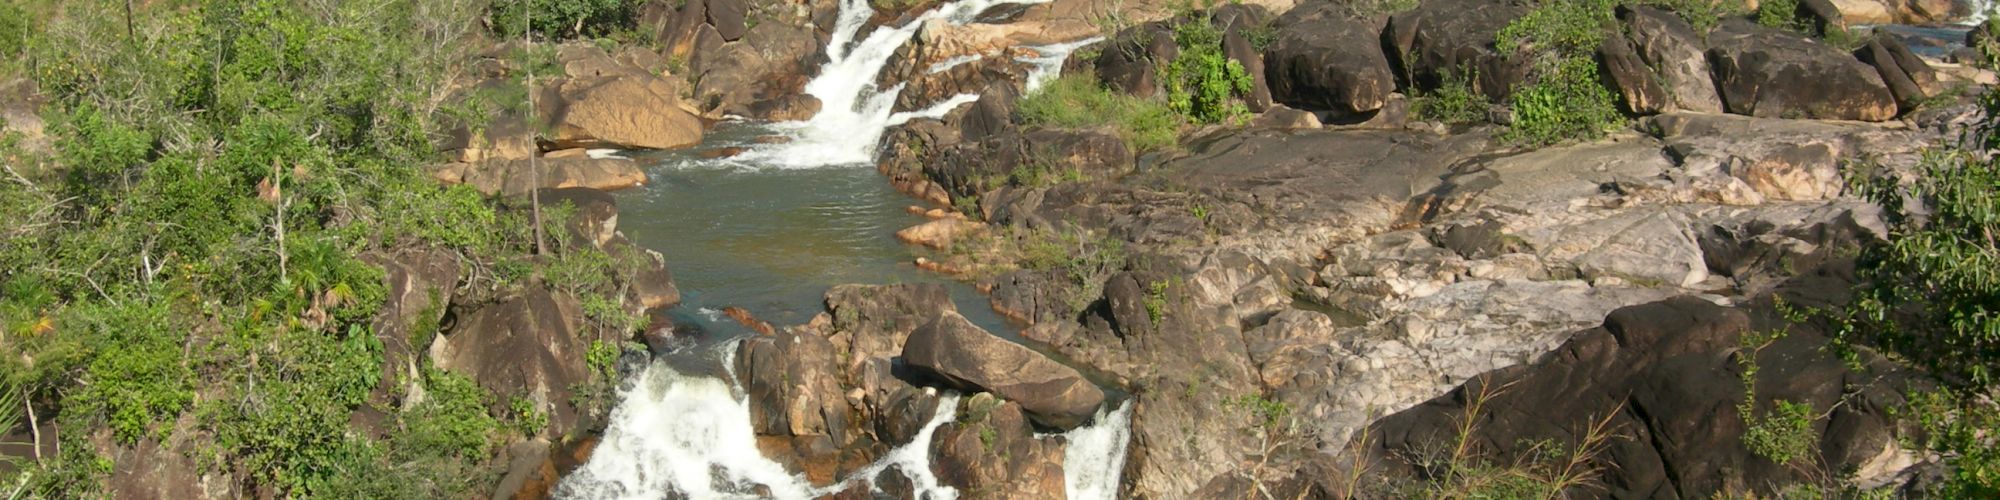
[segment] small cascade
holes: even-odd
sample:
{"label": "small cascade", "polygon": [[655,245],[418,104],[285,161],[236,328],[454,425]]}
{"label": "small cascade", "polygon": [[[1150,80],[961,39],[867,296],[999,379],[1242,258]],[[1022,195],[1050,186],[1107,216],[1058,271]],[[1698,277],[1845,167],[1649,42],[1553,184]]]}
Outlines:
{"label": "small cascade", "polygon": [[[737,157],[736,161],[794,168],[862,164],[873,161],[876,147],[886,128],[920,117],[937,117],[952,109],[941,104],[915,113],[893,113],[893,107],[903,87],[899,84],[883,90],[876,86],[876,79],[895,51],[909,41],[925,22],[939,20],[961,25],[972,21],[987,10],[998,5],[1043,3],[1050,0],[963,0],[943,5],[896,27],[881,26],[857,42],[856,37],[875,13],[867,0],[842,0],[835,33],[829,38],[828,60],[819,74],[805,86],[805,93],[820,99],[822,110],[808,121],[779,124],[794,139],[790,142],[758,148]],[[970,102],[963,95],[946,102]]]}
{"label": "small cascade", "polygon": [[[738,342],[718,346],[726,378],[682,374],[661,360],[649,365],[620,395],[620,402],[610,415],[610,423],[589,461],[565,478],[555,491],[556,498],[623,499],[693,498],[697,499],[810,498],[838,492],[849,485],[843,480],[825,488],[814,488],[805,477],[788,472],[784,466],[763,456],[757,444],[748,403],[733,371]],[[929,469],[929,445],[935,430],[954,416],[959,402],[956,393],[941,396],[936,411],[910,442],[902,444],[850,477],[872,479],[892,469],[908,478],[921,499],[954,500],[958,492],[942,483]]]}
{"label": "small cascade", "polygon": [[1093,37],[1071,42],[1029,47],[1037,56],[1016,58],[1017,61],[1029,64],[1031,68],[1025,84],[1025,93],[1032,93],[1060,76],[1064,63],[1075,50],[1103,41],[1104,37]]}
{"label": "small cascade", "polygon": [[1100,409],[1091,425],[1074,429],[1062,434],[1067,442],[1064,465],[1066,495],[1069,500],[1115,500],[1130,439],[1130,419],[1133,403],[1129,400],[1122,403],[1114,410]]}

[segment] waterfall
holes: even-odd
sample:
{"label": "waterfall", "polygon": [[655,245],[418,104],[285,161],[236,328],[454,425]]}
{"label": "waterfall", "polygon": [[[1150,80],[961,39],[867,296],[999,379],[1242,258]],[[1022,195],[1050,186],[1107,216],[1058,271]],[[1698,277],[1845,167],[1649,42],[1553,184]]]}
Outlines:
{"label": "waterfall", "polygon": [[[803,90],[821,101],[821,111],[807,121],[778,124],[793,140],[783,144],[765,145],[735,158],[739,161],[794,168],[862,164],[873,161],[877,146],[886,128],[920,117],[937,117],[953,109],[939,104],[914,113],[894,113],[892,109],[903,86],[899,84],[886,89],[877,88],[876,79],[896,50],[905,44],[926,21],[940,20],[959,25],[971,22],[988,9],[998,5],[1043,3],[1050,0],[966,0],[945,4],[896,27],[881,26],[856,43],[856,37],[874,12],[867,0],[842,0],[838,19],[827,50],[829,60]],[[945,102],[964,103],[976,98],[961,95]]]}
{"label": "waterfall", "polygon": [[1032,93],[1047,83],[1060,76],[1062,66],[1072,52],[1080,48],[1102,41],[1103,37],[1099,36],[1071,42],[1032,47],[1028,48],[1039,55],[1032,57],[1020,57],[1015,60],[1031,65],[1031,69],[1028,75],[1024,93]]}
{"label": "waterfall", "polygon": [[910,480],[921,499],[955,500],[957,491],[940,483],[929,467],[929,444],[936,429],[956,414],[958,395],[944,394],[932,416],[911,441],[893,449],[871,465],[826,488],[814,488],[805,477],[788,472],[784,466],[760,454],[747,401],[733,371],[738,342],[732,342],[719,347],[727,378],[695,376],[679,373],[663,361],[655,361],[621,392],[605,433],[588,461],[560,482],[555,497],[586,499],[655,499],[682,496],[697,499],[777,498],[806,499],[842,491],[850,478],[872,478],[893,468]]}
{"label": "waterfall", "polygon": [[1129,426],[1133,402],[1122,402],[1115,410],[1100,409],[1091,425],[1070,430],[1062,435],[1067,443],[1064,462],[1066,495],[1069,500],[1115,500],[1130,438]]}

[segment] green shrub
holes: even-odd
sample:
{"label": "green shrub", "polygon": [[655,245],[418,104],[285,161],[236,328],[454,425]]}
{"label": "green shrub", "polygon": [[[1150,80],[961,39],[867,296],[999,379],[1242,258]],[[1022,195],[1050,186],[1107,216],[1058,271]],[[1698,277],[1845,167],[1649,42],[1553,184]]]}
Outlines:
{"label": "green shrub", "polygon": [[1785,400],[1776,400],[1771,414],[1760,417],[1745,413],[1746,429],[1742,439],[1746,446],[1755,454],[1781,465],[1787,465],[1810,456],[1818,447],[1817,436],[1812,426],[1817,416],[1811,403],[1797,403]]}
{"label": "green shrub", "polygon": [[596,37],[633,28],[636,22],[634,15],[639,2],[632,0],[495,0],[491,8],[489,26],[497,33],[510,38],[520,38],[525,28],[541,36],[560,39]]}
{"label": "green shrub", "polygon": [[1163,78],[1170,108],[1195,123],[1216,123],[1245,116],[1249,113],[1241,98],[1251,92],[1254,81],[1240,63],[1225,56],[1222,47],[1223,32],[1215,27],[1205,12],[1183,16],[1189,19],[1174,25],[1174,37],[1180,53],[1165,67]]}
{"label": "green shrub", "polygon": [[1085,230],[1073,228],[1051,234],[1047,232],[1036,232],[1023,235],[1022,255],[1016,263],[1023,268],[1056,272],[1067,280],[1067,292],[1064,298],[1073,311],[1082,311],[1103,295],[1104,282],[1114,273],[1124,269],[1127,257],[1123,241],[1106,235],[1099,235]]}
{"label": "green shrub", "polygon": [[11,2],[0,3],[0,60],[9,60],[18,56],[23,53],[38,21],[30,18],[28,13],[21,6]]}
{"label": "green shrub", "polygon": [[1064,75],[1021,99],[1016,106],[1016,111],[1025,125],[1077,129],[1111,127],[1134,153],[1167,148],[1176,145],[1179,120],[1172,110],[1159,102],[1118,93],[1102,86],[1093,75],[1083,71],[1082,74]]}
{"label": "green shrub", "polygon": [[1515,120],[1502,138],[1512,142],[1534,146],[1549,145],[1568,140],[1587,140],[1601,137],[1624,121],[1609,90],[1600,81],[1597,62],[1585,56],[1559,58],[1550,64],[1539,65],[1531,83],[1509,95]]}
{"label": "green shrub", "polygon": [[1808,31],[1798,16],[1799,0],[1760,0],[1756,13],[1756,22],[1760,25],[1771,28],[1804,32]]}
{"label": "green shrub", "polygon": [[1451,124],[1484,122],[1487,117],[1487,100],[1472,90],[1471,81],[1477,76],[1474,70],[1468,69],[1460,72],[1449,72],[1443,79],[1438,88],[1427,91],[1418,91],[1411,101],[1412,112],[1421,119]]}
{"label": "green shrub", "polygon": [[1691,25],[1698,34],[1706,34],[1719,24],[1722,20],[1742,14],[1745,6],[1740,0],[1649,0],[1644,3],[1672,11]]}

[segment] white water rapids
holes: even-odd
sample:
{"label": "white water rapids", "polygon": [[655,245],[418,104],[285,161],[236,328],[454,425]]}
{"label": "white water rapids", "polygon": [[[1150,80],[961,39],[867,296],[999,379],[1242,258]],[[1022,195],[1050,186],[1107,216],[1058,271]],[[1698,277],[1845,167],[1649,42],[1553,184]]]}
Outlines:
{"label": "white water rapids", "polygon": [[[803,476],[761,454],[741,380],[734,372],[737,341],[714,346],[709,359],[719,359],[725,378],[682,373],[658,359],[626,383],[602,437],[588,461],[563,479],[554,493],[559,498],[657,499],[662,498],[726,499],[768,497],[790,499],[812,498],[842,491],[853,478],[876,480],[881,474],[898,473],[909,479],[919,499],[954,500],[959,492],[940,482],[930,469],[929,445],[935,429],[955,416],[959,397],[954,394],[943,395],[934,414],[910,442],[900,444],[872,464],[826,487],[816,488]],[[1041,3],[1049,0],[963,0],[941,6],[898,27],[879,26],[858,42],[856,38],[874,13],[866,0],[844,0],[827,52],[830,59],[804,90],[822,102],[822,110],[808,121],[774,125],[794,139],[788,143],[765,145],[728,160],[732,163],[794,168],[864,164],[872,161],[884,130],[919,117],[938,117],[978,97],[964,93],[917,111],[895,113],[892,108],[903,85],[879,89],[874,81],[895,52],[927,21],[940,19],[953,24],[966,24],[996,5]],[[1129,441],[1130,402],[1111,410],[1101,410],[1093,424],[1066,432],[1065,483],[1069,499],[1113,499]],[[1020,60],[1030,65],[1027,86],[1032,89],[1053,78],[1069,52],[1096,39],[1033,48],[1040,56]]]}

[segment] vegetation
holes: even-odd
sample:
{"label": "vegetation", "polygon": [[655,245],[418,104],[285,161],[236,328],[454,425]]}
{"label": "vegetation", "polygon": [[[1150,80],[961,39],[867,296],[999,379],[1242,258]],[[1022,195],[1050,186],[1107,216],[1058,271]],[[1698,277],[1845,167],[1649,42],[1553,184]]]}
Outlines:
{"label": "vegetation", "polygon": [[1601,137],[1624,121],[1617,109],[1612,91],[1604,86],[1594,52],[1608,32],[1604,27],[1613,21],[1614,0],[1545,0],[1528,14],[1512,22],[1495,36],[1498,47],[1520,47],[1511,57],[1534,57],[1528,83],[1510,93],[1510,103],[1514,113],[1513,123],[1503,138],[1519,144],[1541,146],[1572,140],[1587,140]]}
{"label": "vegetation", "polygon": [[[358,256],[414,246],[458,254],[473,296],[537,284],[540,277],[589,299],[614,296],[608,281],[617,260],[578,250],[539,256],[555,263],[538,270],[527,213],[465,187],[440,187],[418,168],[433,159],[441,118],[452,114],[447,81],[472,48],[462,45],[483,9],[457,0],[377,0],[333,3],[256,0],[173,2],[134,6],[131,25],[108,4],[78,4],[40,12],[0,7],[0,67],[21,69],[52,102],[43,110],[54,151],[27,151],[10,138],[0,139],[0,215],[11,223],[0,231],[0,353],[0,383],[35,420],[57,423],[60,452],[0,473],[0,479],[36,497],[92,496],[111,465],[91,438],[105,430],[119,446],[192,434],[194,467],[248,471],[245,487],[282,496],[389,497],[461,497],[486,486],[501,430],[534,412],[495,412],[497,398],[462,376],[429,370],[412,380],[384,381],[385,348],[374,323],[388,295],[382,271]],[[399,393],[412,382],[425,388],[422,401],[401,407],[373,400],[379,387]],[[354,413],[369,407],[388,415],[381,433],[352,427]],[[439,327],[432,320],[411,326],[411,339],[428,341]]]}
{"label": "vegetation", "polygon": [[1023,268],[1056,272],[1070,282],[1066,299],[1072,311],[1081,312],[1102,295],[1105,281],[1114,273],[1124,269],[1127,259],[1123,241],[1106,235],[1097,235],[1086,230],[1071,228],[1053,235],[1039,234],[1029,235],[1018,263]]}
{"label": "vegetation", "polygon": [[1721,1],[1707,0],[1650,0],[1645,3],[1671,11],[1689,23],[1697,33],[1705,34],[1717,26],[1722,20],[1743,14],[1745,6],[1742,2],[1730,0]]}
{"label": "vegetation", "polygon": [[1016,111],[1026,125],[1076,129],[1110,127],[1135,152],[1164,149],[1176,145],[1179,119],[1168,107],[1156,101],[1127,95],[1104,87],[1095,76],[1085,71],[1079,74],[1063,75],[1017,102]]}
{"label": "vegetation", "polygon": [[1418,91],[1411,103],[1412,112],[1421,119],[1450,124],[1460,124],[1481,122],[1486,120],[1487,102],[1472,89],[1471,82],[1476,76],[1474,70],[1469,69],[1459,72],[1452,72],[1444,77],[1438,88],[1427,91]]}
{"label": "vegetation", "polygon": [[1180,16],[1185,20],[1174,24],[1174,37],[1180,53],[1164,67],[1163,78],[1170,108],[1195,123],[1216,123],[1248,116],[1248,110],[1241,98],[1250,94],[1254,81],[1241,64],[1225,55],[1222,46],[1223,32],[1212,23],[1206,11],[1191,11]]}
{"label": "vegetation", "polygon": [[[1411,458],[1430,471],[1426,480],[1412,484],[1390,485],[1399,492],[1392,496],[1455,499],[1566,499],[1574,491],[1590,488],[1603,469],[1598,461],[1613,439],[1620,438],[1611,427],[1612,417],[1620,413],[1616,409],[1601,417],[1591,417],[1583,427],[1574,431],[1575,441],[1562,442],[1552,439],[1528,440],[1515,444],[1513,461],[1496,461],[1489,450],[1481,450],[1476,441],[1486,404],[1505,391],[1507,387],[1493,388],[1482,380],[1467,385],[1468,395],[1463,411],[1456,419],[1451,440]],[[1358,475],[1347,481],[1350,489],[1360,482]]]}
{"label": "vegetation", "polygon": [[508,38],[521,38],[526,30],[546,38],[559,39],[600,37],[635,28],[635,11],[641,2],[637,0],[493,0],[489,26],[494,32]]}
{"label": "vegetation", "polygon": [[[1759,372],[1757,357],[1762,350],[1783,338],[1789,331],[1782,330],[1746,333],[1740,340],[1743,353],[1736,358],[1742,370],[1740,375],[1745,391],[1745,397],[1736,407],[1747,429],[1742,438],[1746,446],[1755,454],[1781,465],[1787,465],[1809,456],[1816,448],[1816,436],[1812,425],[1817,417],[1811,403],[1800,403],[1779,399],[1772,402],[1772,412],[1760,417],[1757,410],[1756,378]],[[1780,301],[1780,310],[1785,309]]]}

